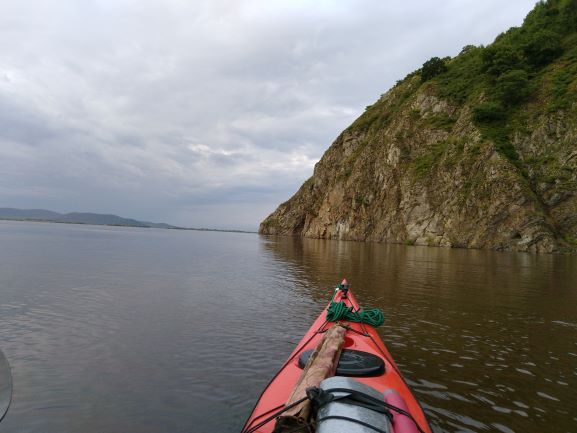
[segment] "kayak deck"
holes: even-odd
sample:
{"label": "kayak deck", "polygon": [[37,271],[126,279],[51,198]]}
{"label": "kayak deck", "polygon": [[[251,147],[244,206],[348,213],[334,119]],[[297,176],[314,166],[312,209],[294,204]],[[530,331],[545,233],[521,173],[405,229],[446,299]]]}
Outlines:
{"label": "kayak deck", "polygon": [[[343,350],[352,350],[365,352],[380,357],[384,363],[384,373],[368,377],[354,377],[356,381],[363,383],[382,393],[392,389],[400,395],[406,404],[406,408],[423,431],[427,433],[431,431],[422,409],[405,382],[399,370],[386,347],[373,327],[365,324],[347,321],[338,322],[347,328],[343,346]],[[288,399],[303,371],[299,364],[299,358],[303,352],[316,348],[325,332],[336,324],[325,320],[328,305],[315,321],[279,371],[270,382],[261,395],[245,425],[243,431],[249,430],[282,408]],[[360,309],[359,305],[351,292],[346,293],[338,289],[333,300],[337,302],[343,302],[355,311]],[[260,433],[272,433],[275,423],[272,421],[254,431]]]}

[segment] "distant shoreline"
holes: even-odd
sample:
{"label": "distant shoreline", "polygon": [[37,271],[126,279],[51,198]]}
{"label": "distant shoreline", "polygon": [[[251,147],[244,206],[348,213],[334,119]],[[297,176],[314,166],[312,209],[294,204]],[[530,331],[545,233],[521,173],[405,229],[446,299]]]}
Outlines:
{"label": "distant shoreline", "polygon": [[81,222],[59,221],[44,219],[22,218],[14,218],[0,217],[0,221],[32,222],[39,223],[64,224],[84,225],[95,226],[122,227],[142,228],[146,229],[153,228],[165,230],[175,230],[198,231],[220,232],[233,233],[238,233],[257,234],[257,231],[252,231],[229,229],[192,228],[180,227],[175,226],[171,227],[153,227],[140,225],[122,224],[102,224]]}

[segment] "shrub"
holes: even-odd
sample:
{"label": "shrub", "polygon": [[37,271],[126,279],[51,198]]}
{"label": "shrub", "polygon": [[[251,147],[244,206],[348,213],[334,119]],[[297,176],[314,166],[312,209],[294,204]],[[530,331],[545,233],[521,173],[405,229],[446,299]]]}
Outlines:
{"label": "shrub", "polygon": [[447,72],[437,78],[437,86],[440,96],[452,99],[459,102],[463,102],[480,87],[484,85],[484,81],[481,77],[482,73],[482,61],[481,57],[484,50],[483,48],[475,47],[470,46],[466,52],[458,56],[449,63]]}
{"label": "shrub", "polygon": [[438,57],[433,57],[424,63],[421,69],[421,82],[425,82],[438,75],[446,71],[447,71],[447,67],[444,61]]}
{"label": "shrub", "polygon": [[529,35],[524,45],[523,49],[529,63],[536,67],[541,67],[547,65],[562,53],[561,39],[559,35],[551,30],[543,29]]}
{"label": "shrub", "polygon": [[523,69],[524,64],[521,51],[517,48],[511,45],[493,45],[488,47],[484,50],[482,55],[483,67],[483,71],[494,76],[498,76],[514,69]]}
{"label": "shrub", "polygon": [[512,143],[508,141],[505,141],[500,143],[496,143],[495,149],[500,153],[505,156],[508,160],[512,162],[517,166],[519,161],[519,156],[515,148]]}
{"label": "shrub", "polygon": [[517,104],[527,98],[530,93],[528,74],[523,70],[516,69],[502,74],[496,81],[495,92],[496,90],[496,95],[504,105],[509,106]]}
{"label": "shrub", "polygon": [[573,0],[565,0],[561,5],[561,23],[564,28],[569,29],[573,29],[577,27],[577,3]]}
{"label": "shrub", "polygon": [[456,120],[445,114],[435,114],[424,119],[423,124],[433,129],[437,129],[444,130],[448,132],[452,129],[456,121]]}
{"label": "shrub", "polygon": [[461,55],[471,51],[477,48],[475,45],[468,44],[470,45],[465,45],[462,49],[459,54]]}
{"label": "shrub", "polygon": [[501,105],[493,102],[489,102],[481,104],[473,109],[473,120],[478,123],[486,123],[499,122],[505,120],[506,116],[506,112]]}
{"label": "shrub", "polygon": [[483,137],[493,142],[495,146],[495,150],[506,157],[507,159],[520,168],[519,156],[515,148],[509,138],[509,129],[507,125],[507,113],[500,104],[492,102],[487,102],[474,108],[473,115],[473,119],[481,131]]}
{"label": "shrub", "polygon": [[549,105],[548,110],[553,111],[569,108],[574,98],[573,93],[569,93],[571,84],[577,76],[577,62],[574,63],[563,68],[558,69],[553,76],[551,83],[551,93],[553,98]]}
{"label": "shrub", "polygon": [[412,162],[412,166],[417,177],[422,177],[428,174],[435,165],[439,162],[446,151],[448,144],[445,140],[431,145],[426,151],[425,153],[415,158]]}

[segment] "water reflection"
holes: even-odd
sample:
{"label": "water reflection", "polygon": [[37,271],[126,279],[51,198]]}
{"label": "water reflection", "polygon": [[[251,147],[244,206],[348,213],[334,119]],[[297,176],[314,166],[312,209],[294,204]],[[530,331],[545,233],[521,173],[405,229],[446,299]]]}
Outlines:
{"label": "water reflection", "polygon": [[540,255],[373,244],[293,238],[262,238],[262,249],[295,272],[310,296],[319,303],[327,299],[328,289],[346,275],[363,305],[382,307],[387,318],[381,333],[423,404],[435,430],[439,432],[476,431],[528,432],[533,431],[577,431],[577,422],[574,416],[577,350],[577,260],[572,256]]}
{"label": "water reflection", "polygon": [[577,428],[574,400],[577,383],[577,266],[576,257],[517,254],[283,238],[260,238],[256,235],[0,222],[0,347],[12,367],[15,399],[0,429],[4,433],[69,432],[199,432],[237,433],[259,394],[329,299],[334,284],[346,275],[363,304],[383,308],[387,319],[381,333],[425,408],[437,432],[477,431],[528,432],[546,431],[575,432]]}

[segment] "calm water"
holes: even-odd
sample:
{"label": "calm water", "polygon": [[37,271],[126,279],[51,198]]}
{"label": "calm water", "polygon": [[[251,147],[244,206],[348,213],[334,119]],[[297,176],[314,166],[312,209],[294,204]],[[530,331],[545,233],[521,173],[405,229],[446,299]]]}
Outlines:
{"label": "calm water", "polygon": [[13,406],[0,426],[1,433],[238,432],[258,395],[327,302],[334,284],[346,275],[363,305],[382,307],[388,320],[380,333],[427,411],[435,432],[577,432],[577,257],[519,254],[290,239],[268,239],[249,234],[212,233],[28,223],[0,222],[0,346],[11,364],[14,382]]}

